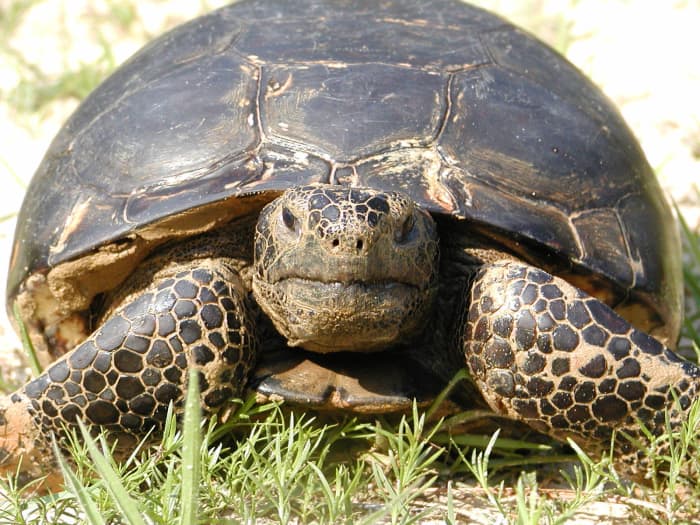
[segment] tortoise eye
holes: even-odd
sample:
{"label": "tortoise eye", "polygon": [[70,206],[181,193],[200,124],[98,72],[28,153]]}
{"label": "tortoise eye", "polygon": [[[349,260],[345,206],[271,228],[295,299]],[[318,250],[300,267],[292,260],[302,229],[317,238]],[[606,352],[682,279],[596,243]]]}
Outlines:
{"label": "tortoise eye", "polygon": [[291,211],[287,207],[283,207],[281,215],[282,215],[282,220],[284,224],[290,231],[295,232],[297,231],[298,222],[297,219]]}
{"label": "tortoise eye", "polygon": [[402,224],[400,229],[395,237],[396,242],[403,243],[408,241],[413,238],[412,234],[415,229],[415,216],[412,212],[410,215],[406,217]]}

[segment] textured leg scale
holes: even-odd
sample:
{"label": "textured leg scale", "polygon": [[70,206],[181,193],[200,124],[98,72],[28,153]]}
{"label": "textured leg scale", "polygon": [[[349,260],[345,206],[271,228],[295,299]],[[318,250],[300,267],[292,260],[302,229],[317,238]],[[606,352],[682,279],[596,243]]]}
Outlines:
{"label": "textured leg scale", "polygon": [[12,472],[17,455],[24,455],[27,468],[44,452],[49,457],[47,438],[51,433],[62,438],[65,428],[77,429],[76,420],[82,420],[93,431],[105,430],[118,442],[117,451],[127,453],[150,431],[157,433],[162,429],[169,404],[180,407],[183,402],[189,366],[198,369],[202,408],[207,412],[215,411],[232,398],[241,393],[254,360],[254,341],[251,322],[244,303],[245,291],[239,277],[224,267],[217,267],[209,261],[209,265],[180,272],[171,278],[166,278],[116,310],[89,338],[16,393],[0,409],[0,462],[5,461],[0,470]]}
{"label": "textured leg scale", "polygon": [[[656,435],[664,431],[665,409],[670,409],[672,425],[678,425],[691,402],[698,395],[700,370],[696,365],[682,359],[655,339],[636,329],[601,302],[562,280],[524,263],[501,262],[484,266],[475,278],[471,293],[464,340],[464,348],[468,367],[489,405],[497,413],[523,421],[537,430],[561,439],[571,437],[587,451],[597,454],[608,449],[613,430],[623,431],[636,439],[643,438],[637,419]],[[636,448],[618,433],[616,442],[620,461],[633,471],[640,458]]]}

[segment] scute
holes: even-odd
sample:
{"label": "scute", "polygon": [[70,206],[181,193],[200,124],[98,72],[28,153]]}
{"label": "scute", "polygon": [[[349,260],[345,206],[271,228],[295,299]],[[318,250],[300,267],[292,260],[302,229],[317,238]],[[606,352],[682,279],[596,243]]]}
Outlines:
{"label": "scute", "polygon": [[[371,4],[348,2],[349,9],[336,10],[337,2],[330,10],[324,2],[313,3],[326,9],[315,15],[312,8],[308,14],[301,5],[292,13],[286,12],[280,17],[250,20],[236,42],[236,48],[245,56],[256,62],[263,63],[324,65],[330,68],[347,67],[356,64],[393,64],[435,71],[453,71],[488,64],[491,60],[480,39],[480,32],[498,27],[503,22],[495,16],[468,8],[463,13],[466,17],[461,20],[441,20],[439,6],[433,4],[421,6],[404,2],[393,2],[379,9]],[[455,14],[455,3],[442,1],[443,7]],[[311,32],[307,25],[311,20],[314,26]],[[419,12],[410,13],[412,7]]]}
{"label": "scute", "polygon": [[[437,135],[444,113],[444,96],[445,76],[434,72],[385,64],[368,63],[329,67],[323,64],[299,67],[274,65],[264,69],[265,103],[262,113],[263,127],[270,141],[341,163],[349,163],[383,149],[395,147],[402,142],[427,144]],[[420,112],[413,111],[414,106],[422,108]]]}
{"label": "scute", "polygon": [[[658,311],[671,336],[678,331],[680,306],[680,267],[677,259],[678,237],[656,180],[635,139],[611,103],[577,70],[544,45],[498,17],[456,1],[417,2],[393,0],[380,3],[264,0],[239,2],[174,29],[139,52],[88,97],[57,136],[32,181],[19,217],[8,285],[9,308],[28,277],[77,260],[103,247],[145,238],[159,227],[173,237],[189,235],[177,218],[205,226],[210,217],[254,213],[264,202],[290,186],[318,182],[359,185],[406,192],[430,212],[454,216],[456,228],[473,224],[528,243],[601,277]],[[257,199],[254,206],[240,204],[247,195]]]}

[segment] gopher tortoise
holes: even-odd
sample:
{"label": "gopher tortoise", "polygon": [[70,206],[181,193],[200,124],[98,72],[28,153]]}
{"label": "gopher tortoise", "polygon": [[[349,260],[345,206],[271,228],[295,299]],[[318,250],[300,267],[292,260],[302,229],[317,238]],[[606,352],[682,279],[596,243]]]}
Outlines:
{"label": "gopher tortoise", "polygon": [[640,466],[640,454],[631,441],[664,431],[664,408],[677,426],[698,390],[700,369],[672,352],[682,317],[679,237],[668,206],[642,150],[612,103],[581,73],[553,50],[497,16],[454,0],[416,1],[248,0],[195,19],[154,40],[104,81],[78,108],[53,141],[29,187],[18,220],[8,283],[8,307],[20,317],[47,370],[0,402],[0,470],[31,479],[54,471],[49,435],[63,436],[81,420],[93,431],[106,430],[124,452],[150,432],[157,437],[170,404],[181,407],[189,369],[197,369],[204,413],[214,413],[248,391],[310,410],[374,414],[406,411],[414,402],[427,403],[465,365],[471,378],[457,387],[450,402],[459,407],[481,406],[561,440],[571,438],[592,455],[608,449],[615,429],[617,456],[630,473]]}

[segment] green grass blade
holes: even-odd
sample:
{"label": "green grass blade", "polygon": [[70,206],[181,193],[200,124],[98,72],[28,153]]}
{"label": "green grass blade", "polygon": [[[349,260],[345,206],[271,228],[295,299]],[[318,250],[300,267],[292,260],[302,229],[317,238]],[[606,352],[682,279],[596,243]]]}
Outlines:
{"label": "green grass blade", "polygon": [[[450,440],[456,444],[464,446],[483,448],[487,447],[491,442],[491,437],[487,435],[471,434],[450,435],[445,433],[441,433],[434,436],[433,441],[440,444],[448,443]],[[494,444],[496,449],[511,450],[516,450],[520,449],[525,450],[548,451],[552,450],[552,445],[544,444],[506,438],[498,438]]]}
{"label": "green grass blade", "polygon": [[[22,188],[26,190],[27,186],[27,182],[20,177],[15,171],[9,163],[2,157],[0,157],[0,166],[4,167],[11,177],[16,184]],[[16,213],[9,215],[16,215]]]}
{"label": "green grass blade", "polygon": [[194,368],[190,368],[189,372],[183,428],[182,478],[181,485],[181,502],[182,508],[180,518],[181,525],[193,525],[197,523],[199,480],[201,436],[200,428],[201,416],[200,397],[198,381],[198,371]]}
{"label": "green grass blade", "polygon": [[93,460],[95,469],[102,478],[106,489],[116,506],[121,512],[123,518],[128,525],[147,525],[139,512],[137,503],[129,495],[126,489],[123,485],[118,475],[98,448],[96,443],[83,423],[79,419],[78,422],[81,433],[91,458]]}
{"label": "green grass blade", "polygon": [[461,368],[442,390],[435,399],[427,411],[425,417],[429,421],[448,395],[460,381],[469,378],[466,368]]}
{"label": "green grass blade", "polygon": [[514,458],[490,459],[489,464],[493,470],[508,467],[515,467],[531,465],[540,465],[573,462],[577,460],[577,457],[573,454],[562,454],[558,455],[529,456]]}
{"label": "green grass blade", "polygon": [[700,263],[700,242],[689,226],[678,206],[674,202],[674,206],[681,228],[684,237],[687,242],[688,251],[696,263]]}
{"label": "green grass blade", "polygon": [[19,327],[21,343],[28,357],[31,369],[35,377],[40,375],[43,371],[43,370],[39,362],[35,351],[30,339],[24,323],[20,314],[18,303],[13,304],[13,315],[18,326]]}
{"label": "green grass blade", "polygon": [[52,439],[52,447],[59,464],[65,480],[67,488],[71,491],[76,498],[85,515],[87,522],[91,525],[106,525],[102,517],[98,507],[84,486],[74,473],[62,455],[54,438]]}

